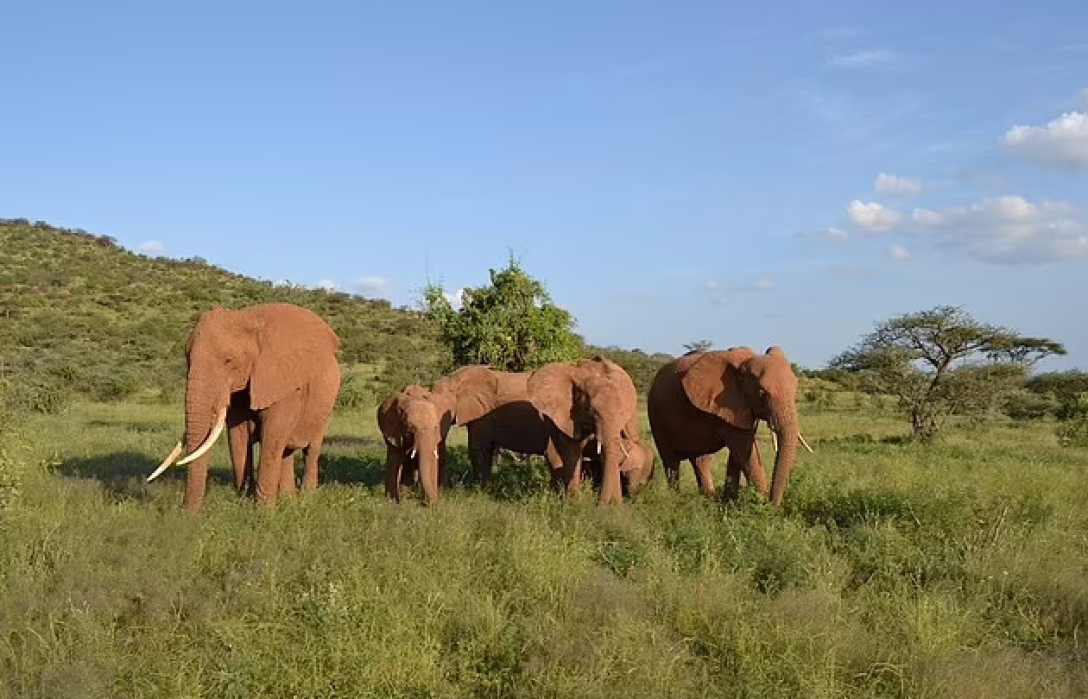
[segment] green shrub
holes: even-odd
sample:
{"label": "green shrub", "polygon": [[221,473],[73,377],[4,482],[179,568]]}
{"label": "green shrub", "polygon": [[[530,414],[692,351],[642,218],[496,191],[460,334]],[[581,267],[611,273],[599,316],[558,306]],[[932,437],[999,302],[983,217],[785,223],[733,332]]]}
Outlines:
{"label": "green shrub", "polygon": [[1059,443],[1063,446],[1088,447],[1088,397],[1082,396],[1077,402],[1063,405],[1059,411],[1060,423],[1056,429],[1056,433]]}
{"label": "green shrub", "polygon": [[72,400],[71,391],[65,386],[49,379],[37,379],[28,376],[13,382],[7,393],[5,401],[9,410],[49,414],[58,414],[68,407]]}
{"label": "green shrub", "polygon": [[1014,420],[1021,421],[1041,419],[1055,412],[1059,406],[1059,402],[1053,395],[1037,393],[1025,390],[1017,390],[1006,397],[1001,411]]}
{"label": "green shrub", "polygon": [[336,401],[336,409],[354,409],[363,408],[373,405],[375,402],[372,392],[366,383],[357,376],[349,375],[343,379]]}

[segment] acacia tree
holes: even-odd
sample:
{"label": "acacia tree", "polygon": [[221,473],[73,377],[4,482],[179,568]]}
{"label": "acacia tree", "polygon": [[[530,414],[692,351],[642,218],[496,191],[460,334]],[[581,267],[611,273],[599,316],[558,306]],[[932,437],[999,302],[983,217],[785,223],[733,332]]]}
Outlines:
{"label": "acacia tree", "polygon": [[582,352],[583,341],[573,330],[575,321],[569,312],[555,305],[542,283],[529,276],[511,255],[508,266],[501,270],[490,270],[491,285],[463,289],[460,309],[454,309],[441,285],[432,283],[425,289],[423,304],[426,315],[438,324],[443,342],[450,350],[454,365],[483,364],[509,371],[525,371],[549,362],[577,360]]}
{"label": "acacia tree", "polygon": [[899,315],[882,322],[856,346],[840,354],[830,362],[830,368],[859,373],[862,388],[868,392],[895,396],[910,416],[913,436],[926,442],[936,436],[947,417],[952,414],[981,411],[995,404],[1009,390],[1022,385],[1029,367],[1044,356],[1066,354],[1062,345],[1049,339],[1026,337],[1004,328],[981,323],[959,307],[940,306],[928,311]]}

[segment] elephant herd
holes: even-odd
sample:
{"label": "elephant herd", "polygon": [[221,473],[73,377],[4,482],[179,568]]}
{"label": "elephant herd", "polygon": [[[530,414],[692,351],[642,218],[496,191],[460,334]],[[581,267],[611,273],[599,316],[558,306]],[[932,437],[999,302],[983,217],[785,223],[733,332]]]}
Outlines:
{"label": "elephant herd", "polygon": [[[386,444],[385,493],[399,503],[403,487],[421,486],[427,503],[436,502],[445,479],[446,439],[453,424],[466,427],[472,468],[481,484],[489,481],[497,449],[545,456],[554,488],[567,493],[579,489],[584,469],[603,503],[617,503],[647,483],[654,474],[654,451],[640,436],[637,389],[629,375],[614,361],[600,357],[572,363],[550,363],[530,372],[504,372],[480,365],[461,367],[428,388],[413,384],[385,400],[378,409],[377,422]],[[237,310],[215,308],[201,315],[186,343],[187,371],[184,437],[148,479],[153,480],[172,465],[189,465],[183,506],[199,511],[205,494],[210,448],[226,429],[236,490],[266,505],[295,490],[294,453],[301,449],[305,459],[303,490],[317,488],[318,460],[327,424],[340,387],[340,370],[335,356],[339,341],[334,331],[312,311],[287,303],[268,303]],[[714,453],[728,448],[727,495],[748,481],[780,506],[800,443],[806,445],[799,431],[795,403],[797,380],[783,352],[775,346],[762,355],[741,346],[723,351],[690,352],[660,368],[651,385],[646,403],[652,436],[670,485],[678,484],[680,461],[691,461],[701,491],[714,493],[711,465]],[[767,484],[755,435],[761,420],[769,423],[777,454],[772,482]],[[259,464],[254,463],[254,446],[259,444]]]}

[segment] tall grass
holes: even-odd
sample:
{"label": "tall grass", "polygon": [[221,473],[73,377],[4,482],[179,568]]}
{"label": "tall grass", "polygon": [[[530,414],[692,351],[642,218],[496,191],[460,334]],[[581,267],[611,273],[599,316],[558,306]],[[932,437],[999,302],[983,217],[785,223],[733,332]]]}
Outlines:
{"label": "tall grass", "polygon": [[905,441],[899,421],[856,411],[805,412],[802,427],[817,453],[802,453],[782,511],[747,493],[729,506],[699,497],[687,467],[679,494],[666,489],[659,478],[623,508],[597,508],[590,493],[566,501],[548,494],[543,464],[501,463],[494,487],[485,492],[470,485],[462,431],[454,430],[451,468],[455,484],[435,508],[386,503],[381,492],[382,449],[370,408],[336,414],[323,459],[322,487],[264,512],[230,493],[225,448],[216,446],[213,482],[204,511],[195,518],[179,512],[184,473],[171,473],[149,487],[142,480],[174,443],[182,422],[177,406],[77,404],[64,416],[37,416],[22,428],[13,456],[23,464],[18,498],[0,517],[0,695],[60,697],[137,696],[630,697],[634,696],[979,697],[1079,696],[1088,693],[1088,509],[1082,504],[1088,452],[1057,447],[1049,425],[960,427],[928,449]]}

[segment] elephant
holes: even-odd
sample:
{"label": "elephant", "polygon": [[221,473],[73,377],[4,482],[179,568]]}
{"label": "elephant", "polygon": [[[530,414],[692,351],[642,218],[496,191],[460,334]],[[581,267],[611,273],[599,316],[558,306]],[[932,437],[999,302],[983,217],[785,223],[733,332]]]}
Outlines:
{"label": "elephant", "polygon": [[[185,349],[188,366],[185,399],[185,426],[182,440],[146,481],[150,482],[172,465],[189,464],[183,506],[193,513],[201,508],[205,494],[210,449],[226,427],[236,489],[240,494],[251,493],[260,504],[273,505],[279,494],[290,495],[295,490],[293,453],[301,448],[305,462],[302,490],[315,490],[318,483],[318,462],[327,422],[340,388],[341,374],[336,355],[340,340],[330,326],[312,311],[289,303],[268,303],[232,310],[217,306],[201,315],[189,337]],[[259,475],[254,476],[253,446],[260,443]],[[184,447],[188,455],[177,461]]]}
{"label": "elephant", "polygon": [[[539,368],[530,375],[527,386],[530,401],[540,414],[547,419],[549,439],[558,459],[562,480],[574,488],[579,484],[584,451],[592,438],[601,457],[601,481],[599,504],[622,503],[621,472],[630,455],[628,444],[639,442],[638,400],[635,386],[629,375],[615,362],[601,356],[573,363],[550,363]],[[553,463],[553,477],[557,469]]]}
{"label": "elephant", "polygon": [[462,368],[441,379],[429,390],[415,383],[385,400],[378,408],[377,421],[386,444],[385,492],[388,498],[399,502],[401,487],[419,481],[423,487],[426,503],[435,504],[439,499],[439,487],[445,485],[445,442],[450,428],[458,419],[472,421],[490,409],[489,396],[496,395],[495,380],[487,368],[475,365]]}
{"label": "elephant", "polygon": [[[653,448],[644,442],[624,440],[626,456],[621,466],[621,483],[623,495],[635,494],[651,480],[656,462]],[[596,448],[596,440],[591,438],[583,450],[582,470],[589,472],[594,488],[599,491],[603,484],[603,461]]]}
{"label": "elephant", "polygon": [[[549,421],[535,408],[528,395],[528,383],[532,372],[510,372],[488,369],[495,381],[489,386],[476,389],[475,395],[487,411],[471,420],[464,414],[457,415],[457,423],[467,428],[470,457],[478,480],[486,485],[492,474],[496,452],[500,449],[518,453],[544,456],[549,463],[553,478],[553,487],[565,491],[575,491],[580,484],[581,468],[572,472],[564,469],[560,454],[552,438]],[[653,467],[653,453],[635,441],[625,438],[623,450],[630,458],[625,457],[621,467],[621,478],[623,489],[628,492],[634,492],[649,480]],[[583,459],[600,461],[595,442],[591,440],[583,447]],[[475,375],[479,380],[487,379],[482,371]],[[597,476],[593,481],[599,489],[602,480]]]}
{"label": "elephant", "polygon": [[[736,347],[721,351],[698,351],[690,352],[662,367],[653,379],[648,396],[648,415],[654,440],[670,485],[678,486],[680,460],[687,459],[692,463],[700,489],[706,494],[713,494],[714,486],[710,468],[714,452],[729,448],[727,478],[735,489],[739,489],[747,479],[776,506],[781,504],[796,457],[798,441],[809,448],[800,434],[796,406],[797,379],[782,349],[774,345],[758,356],[748,347]],[[777,453],[773,478],[769,491],[756,440],[759,419],[767,421],[776,440]]]}

